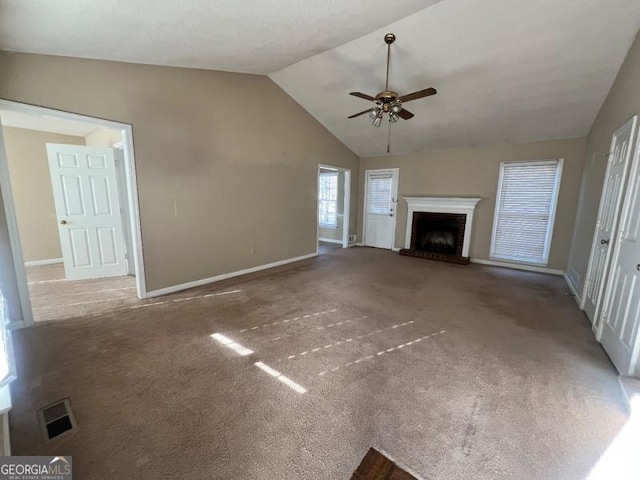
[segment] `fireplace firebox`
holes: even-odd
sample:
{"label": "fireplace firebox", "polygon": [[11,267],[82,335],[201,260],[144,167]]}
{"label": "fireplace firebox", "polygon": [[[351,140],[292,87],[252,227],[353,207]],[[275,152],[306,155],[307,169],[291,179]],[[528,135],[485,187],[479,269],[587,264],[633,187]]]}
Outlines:
{"label": "fireplace firebox", "polygon": [[463,247],[467,214],[451,213],[423,212],[413,212],[410,249],[401,249],[400,254],[464,264],[469,263],[469,258],[463,256]]}

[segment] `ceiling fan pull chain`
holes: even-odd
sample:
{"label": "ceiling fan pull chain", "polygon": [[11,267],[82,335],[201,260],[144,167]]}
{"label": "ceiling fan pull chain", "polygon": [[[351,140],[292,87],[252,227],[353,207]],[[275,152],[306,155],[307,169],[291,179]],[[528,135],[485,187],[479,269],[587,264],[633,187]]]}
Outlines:
{"label": "ceiling fan pull chain", "polygon": [[387,153],[390,153],[390,147],[391,129],[391,119],[389,119],[388,126],[388,138],[387,149]]}

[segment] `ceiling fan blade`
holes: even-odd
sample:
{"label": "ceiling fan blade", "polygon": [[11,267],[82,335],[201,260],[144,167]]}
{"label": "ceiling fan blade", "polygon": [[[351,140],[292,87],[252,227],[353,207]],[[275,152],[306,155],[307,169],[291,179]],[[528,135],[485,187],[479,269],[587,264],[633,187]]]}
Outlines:
{"label": "ceiling fan blade", "polygon": [[405,120],[408,120],[414,117],[414,114],[410,112],[405,109],[401,109],[397,114],[399,117]]}
{"label": "ceiling fan blade", "polygon": [[414,100],[433,95],[437,93],[436,89],[432,88],[428,88],[423,90],[415,92],[405,95],[399,97],[400,102],[406,102]]}
{"label": "ceiling fan blade", "polygon": [[361,98],[367,100],[376,102],[375,101],[377,100],[375,98],[369,95],[359,92],[350,92],[349,94],[353,96]]}
{"label": "ceiling fan blade", "polygon": [[369,112],[372,109],[368,109],[361,112],[355,114],[348,117],[349,119],[354,118]]}

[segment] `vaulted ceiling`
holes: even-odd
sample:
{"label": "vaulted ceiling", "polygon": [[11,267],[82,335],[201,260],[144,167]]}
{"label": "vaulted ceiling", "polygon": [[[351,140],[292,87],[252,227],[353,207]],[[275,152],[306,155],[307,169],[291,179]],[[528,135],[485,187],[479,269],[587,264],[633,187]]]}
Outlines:
{"label": "vaulted ceiling", "polygon": [[125,0],[92,1],[84,0],[0,0],[0,49],[56,55],[262,74],[270,73],[315,54],[348,42],[437,2],[438,0],[312,0],[294,1],[272,0],[191,0],[185,1]]}
{"label": "vaulted ceiling", "polygon": [[405,105],[417,116],[393,125],[392,154],[432,148],[577,137],[587,134],[640,27],[640,2],[633,0],[538,0],[531,2],[508,0],[348,0],[306,0],[302,3],[271,0],[160,2],[150,0],[95,2],[77,0],[33,1],[0,0],[0,49],[38,53],[266,74],[357,154],[363,157],[385,154],[387,129],[373,127],[366,115],[348,121],[347,116],[367,108],[371,104],[348,95],[351,90],[375,95],[384,88],[386,46],[381,38],[390,31],[399,38],[392,47],[391,87],[402,94],[433,86],[439,94]]}
{"label": "vaulted ceiling", "polygon": [[374,128],[366,115],[350,120],[347,116],[367,108],[372,103],[347,95],[351,90],[374,94],[384,89],[386,46],[383,41],[384,34],[391,30],[398,38],[392,47],[391,89],[403,94],[429,87],[438,89],[438,95],[404,104],[416,117],[392,126],[391,153],[401,153],[433,148],[578,137],[587,134],[640,27],[640,2],[636,0],[540,0],[532,1],[496,0],[446,0],[346,44],[306,59],[271,75],[272,79],[360,157],[377,156],[386,154],[387,128]]}

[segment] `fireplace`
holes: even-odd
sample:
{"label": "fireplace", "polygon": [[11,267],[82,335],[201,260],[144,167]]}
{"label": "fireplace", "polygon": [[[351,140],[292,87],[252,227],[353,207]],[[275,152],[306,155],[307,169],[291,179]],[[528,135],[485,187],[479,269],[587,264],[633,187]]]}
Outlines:
{"label": "fireplace", "polygon": [[480,198],[428,197],[405,197],[408,204],[407,228],[406,232],[405,249],[400,250],[400,254],[436,260],[465,264],[469,264],[469,245],[474,209]]}
{"label": "fireplace", "polygon": [[426,252],[431,252],[449,254],[462,256],[462,248],[466,219],[466,215],[462,214],[439,213],[425,212],[414,212],[412,230],[411,249]]}

